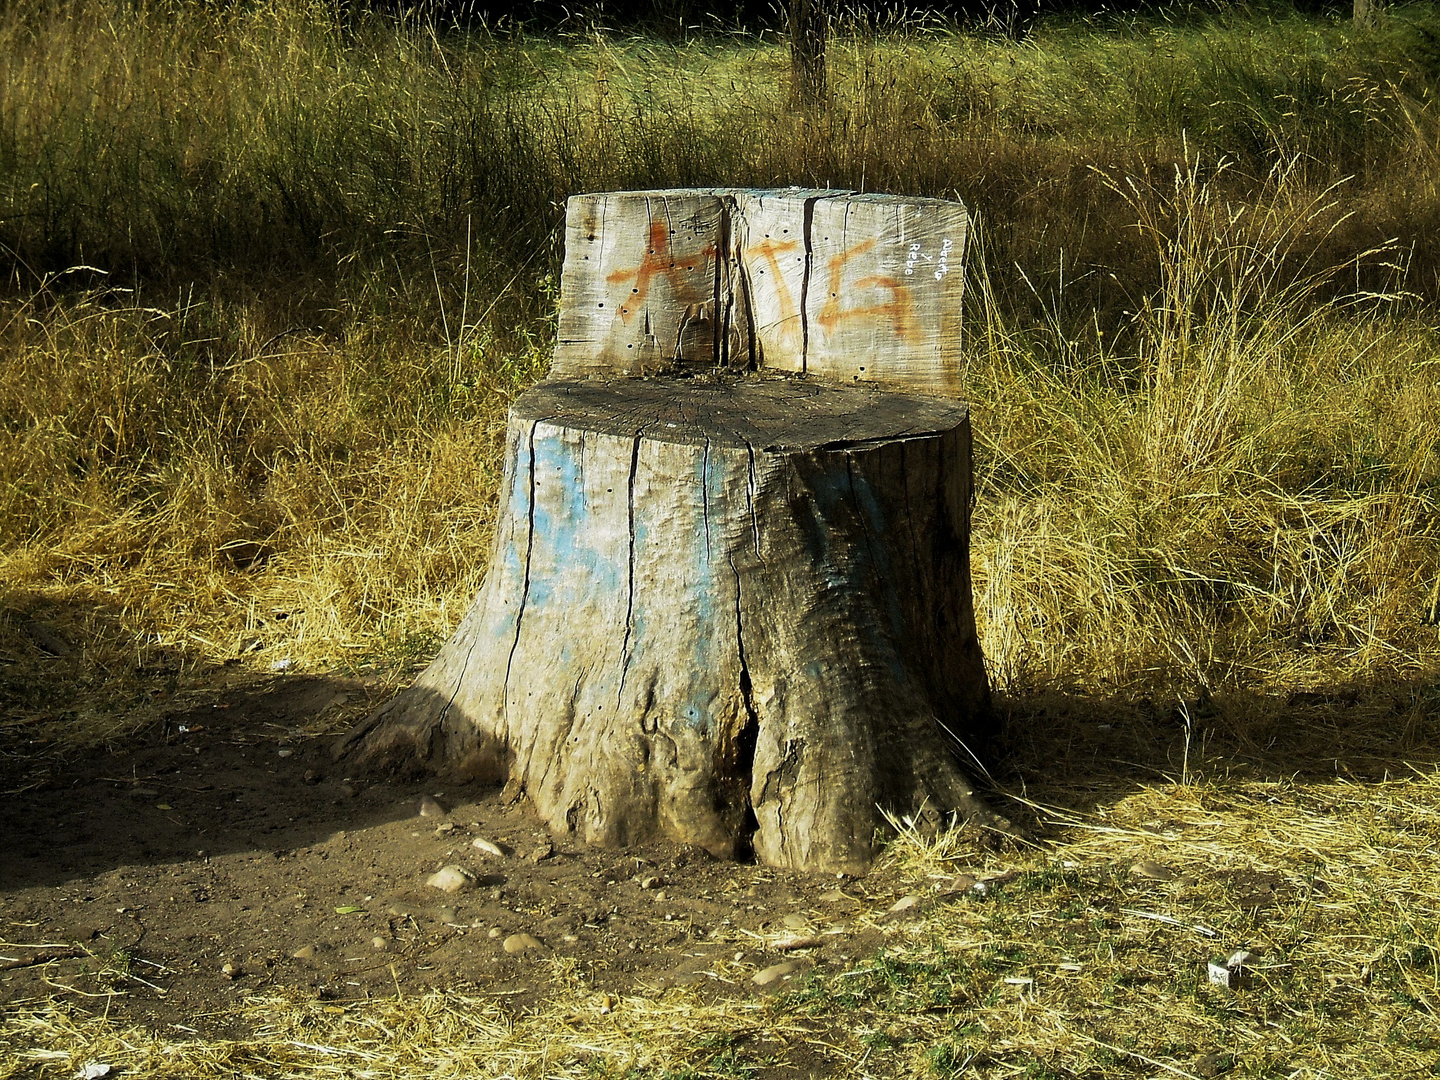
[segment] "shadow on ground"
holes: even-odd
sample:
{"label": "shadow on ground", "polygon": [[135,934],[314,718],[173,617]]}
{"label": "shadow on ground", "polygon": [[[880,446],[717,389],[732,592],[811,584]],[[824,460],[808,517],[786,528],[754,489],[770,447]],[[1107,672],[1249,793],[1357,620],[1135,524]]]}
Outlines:
{"label": "shadow on ground", "polygon": [[[380,676],[246,672],[239,665],[201,666],[190,656],[159,657],[124,635],[113,612],[93,607],[67,610],[12,597],[0,622],[0,1000],[62,996],[83,1008],[149,1023],[223,1033],[227,1003],[255,993],[293,993],[346,1000],[442,987],[475,987],[520,1009],[552,990],[556,978],[615,993],[680,984],[719,994],[760,993],[747,977],[715,979],[720,926],[752,936],[844,916],[857,928],[812,950],[798,967],[845,968],[883,943],[856,914],[886,910],[906,885],[887,870],[852,880],[713,861],[697,850],[662,844],[625,852],[590,850],[570,836],[553,837],[494,786],[457,785],[434,777],[354,776],[330,758],[335,735],[384,701],[397,682]],[[1057,692],[997,695],[1006,726],[993,772],[995,807],[1059,839],[1037,804],[1088,814],[1150,785],[1200,778],[1286,781],[1290,785],[1380,781],[1440,763],[1440,679],[1414,678],[1279,696],[1240,694],[1166,703]],[[474,876],[453,895],[426,885],[430,873],[456,863]],[[736,950],[732,942],[722,959],[739,970],[775,962],[759,948]],[[84,750],[65,738],[66,726],[111,733]],[[419,804],[437,797],[444,815],[421,817]],[[472,846],[478,838],[501,846],[499,858]]]}

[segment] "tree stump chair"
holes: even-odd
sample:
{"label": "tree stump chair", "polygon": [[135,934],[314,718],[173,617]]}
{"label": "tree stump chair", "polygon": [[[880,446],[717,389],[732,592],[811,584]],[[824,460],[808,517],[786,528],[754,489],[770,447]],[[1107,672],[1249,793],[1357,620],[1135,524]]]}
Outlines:
{"label": "tree stump chair", "polygon": [[518,397],[509,414],[505,472],[490,566],[481,591],[453,636],[416,683],[346,735],[339,751],[365,762],[417,766],[510,784],[552,827],[612,847],[660,836],[783,867],[861,872],[871,864],[887,813],[939,820],[949,813],[1002,829],[1006,826],[977,799],[961,759],[990,734],[989,690],[973,616],[969,570],[971,442],[967,406],[957,401],[961,257],[969,221],[960,203],[821,191],[675,190],[576,196],[568,202],[558,341],[549,379]]}

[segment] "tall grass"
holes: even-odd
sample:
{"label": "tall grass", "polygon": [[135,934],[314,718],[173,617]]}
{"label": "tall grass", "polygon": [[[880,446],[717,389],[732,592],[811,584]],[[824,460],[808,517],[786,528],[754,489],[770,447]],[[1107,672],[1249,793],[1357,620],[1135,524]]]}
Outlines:
{"label": "tall grass", "polygon": [[1017,331],[996,314],[982,276],[978,284],[988,321],[971,368],[987,462],[978,500],[980,608],[991,662],[1002,682],[1136,685],[1161,672],[1160,682],[1192,694],[1341,682],[1387,673],[1433,671],[1437,640],[1426,598],[1440,568],[1440,422],[1435,415],[1437,336],[1431,327],[1388,311],[1396,298],[1356,294],[1338,308],[1318,302],[1352,267],[1323,267],[1298,277],[1289,268],[1312,220],[1331,220],[1328,197],[1299,198],[1292,169],[1276,169],[1258,200],[1242,207],[1226,204],[1192,164],[1163,185],[1118,184],[1138,229],[1152,240],[1161,287],[1141,301],[1120,334],[1076,343],[1059,323],[1038,334]]}
{"label": "tall grass", "polygon": [[[1297,686],[1434,669],[1437,574],[1436,341],[1440,22],[1431,6],[1402,9],[1374,32],[1281,12],[1040,27],[1022,46],[932,27],[840,35],[831,53],[832,108],[816,116],[786,110],[784,47],[767,39],[532,38],[336,16],[328,5],[290,0],[219,6],[184,1],[95,4],[18,0],[0,21],[0,529],[0,703],[17,723],[105,714],[228,664],[397,665],[444,636],[483,572],[505,404],[543,371],[550,340],[562,199],[578,190],[702,184],[828,184],[964,198],[981,215],[984,250],[973,252],[968,378],[980,438],[976,565],[984,640],[1000,683],[1014,691],[1059,684],[1130,694]],[[76,656],[48,660],[24,634],[38,618],[77,642]],[[67,663],[73,695],[34,690]]]}

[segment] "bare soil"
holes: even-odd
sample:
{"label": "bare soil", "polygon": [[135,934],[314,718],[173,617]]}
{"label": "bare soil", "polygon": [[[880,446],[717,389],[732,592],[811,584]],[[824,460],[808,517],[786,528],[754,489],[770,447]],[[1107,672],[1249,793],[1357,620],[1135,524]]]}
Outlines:
{"label": "bare soil", "polygon": [[[501,789],[377,775],[353,777],[331,759],[332,735],[314,735],[326,717],[362,715],[383,697],[378,684],[293,674],[232,689],[210,703],[180,711],[111,754],[93,754],[38,775],[21,754],[0,762],[0,1002],[64,994],[83,1008],[155,1027],[177,1027],[206,1035],[243,1035],[226,1003],[278,988],[340,1002],[445,987],[496,995],[517,1011],[537,1007],[556,982],[581,979],[600,993],[656,992],[681,983],[714,995],[768,993],[788,980],[757,988],[749,973],[799,958],[795,979],[811,966],[842,968],[879,947],[882,935],[863,914],[885,911],[900,893],[899,882],[882,874],[849,880],[715,861],[701,850],[661,844],[623,852],[590,849],[574,837],[549,835],[521,802],[507,803]],[[453,863],[475,874],[474,886],[450,895],[425,884],[430,874]],[[791,954],[765,946],[779,930],[819,936],[821,944]],[[488,856],[471,845],[479,837],[503,847],[502,857]],[[507,952],[518,933],[533,936],[539,946]],[[441,804],[442,817],[418,813],[426,796]]]}

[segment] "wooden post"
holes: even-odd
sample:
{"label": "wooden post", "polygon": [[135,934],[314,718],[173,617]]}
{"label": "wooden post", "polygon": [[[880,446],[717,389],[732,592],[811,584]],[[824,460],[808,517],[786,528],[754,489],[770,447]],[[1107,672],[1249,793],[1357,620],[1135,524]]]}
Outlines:
{"label": "wooden post", "polygon": [[952,399],[879,389],[913,382],[925,391],[954,386],[953,325],[965,224],[959,204],[941,204],[928,222],[921,202],[825,193],[706,191],[608,194],[571,200],[558,350],[551,379],[518,398],[510,414],[503,495],[487,581],[455,634],[413,686],[349,734],[339,751],[365,762],[438,769],[512,784],[551,826],[611,846],[662,836],[775,865],[859,872],[869,865],[887,811],[937,823],[952,814],[998,829],[1008,827],[976,798],[965,769],[990,733],[989,691],[974,623],[969,575],[970,435],[967,407]]}

